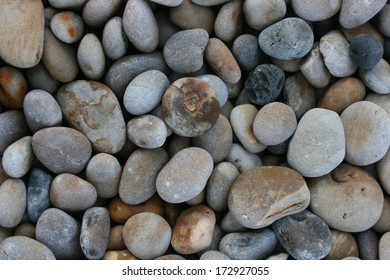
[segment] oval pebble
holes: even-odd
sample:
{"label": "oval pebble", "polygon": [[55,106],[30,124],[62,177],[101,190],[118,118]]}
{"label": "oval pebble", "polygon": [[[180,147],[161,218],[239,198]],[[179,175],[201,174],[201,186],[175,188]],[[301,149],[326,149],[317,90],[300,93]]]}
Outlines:
{"label": "oval pebble", "polygon": [[108,243],[107,246],[107,251],[114,250],[122,250],[126,249],[126,247],[123,238],[123,231],[124,225],[115,225],[110,228]]}
{"label": "oval pebble", "polygon": [[373,17],[384,7],[388,0],[366,1],[344,0],[342,2],[339,17],[339,21],[342,27],[347,29],[351,29],[359,26],[369,21]]}
{"label": "oval pebble", "polygon": [[90,0],[85,3],[83,8],[82,15],[83,19],[88,26],[95,27],[100,27],[118,11],[122,4],[122,0]]}
{"label": "oval pebble", "polygon": [[390,148],[386,153],[384,157],[377,163],[377,171],[380,182],[383,189],[386,193],[390,195],[390,179],[388,175],[390,171]]}
{"label": "oval pebble", "polygon": [[116,60],[124,56],[128,50],[129,42],[127,36],[124,31],[123,26],[123,21],[121,17],[113,17],[106,23],[103,30],[102,39],[102,45],[105,52],[106,56],[112,60]]}
{"label": "oval pebble", "polygon": [[259,46],[257,37],[251,34],[242,34],[235,39],[232,46],[232,52],[237,61],[239,65],[244,71],[249,72],[253,70],[257,66],[261,64],[265,63],[265,58],[266,56]]}
{"label": "oval pebble", "polygon": [[0,102],[5,106],[12,109],[18,109],[22,108],[24,99],[27,92],[28,86],[25,78],[23,74],[16,68],[9,66],[5,66],[0,68]]}
{"label": "oval pebble", "polygon": [[48,0],[49,3],[52,7],[61,9],[65,8],[66,9],[72,8],[70,9],[77,9],[85,5],[85,3],[89,0]]}
{"label": "oval pebble", "polygon": [[0,155],[3,155],[4,152],[9,145],[21,138],[28,135],[28,129],[22,110],[10,110],[0,114]]}
{"label": "oval pebble", "polygon": [[74,12],[70,11],[63,11],[54,15],[50,22],[50,26],[51,30],[56,37],[63,42],[68,44],[72,44],[80,40],[84,33],[84,24],[83,20],[80,15]]}
{"label": "oval pebble", "polygon": [[246,21],[249,26],[256,30],[261,31],[267,27],[280,20],[286,15],[287,9],[286,2],[282,0],[245,0],[243,4],[243,9]]}
{"label": "oval pebble", "polygon": [[239,35],[242,29],[244,20],[242,2],[241,0],[235,0],[227,3],[222,6],[217,15],[215,20],[214,27],[214,31],[217,38],[221,39],[224,43],[229,44],[233,42],[235,38]]}
{"label": "oval pebble", "polygon": [[34,156],[31,145],[31,141],[32,137],[30,136],[25,136],[15,142],[9,146],[7,148],[4,152],[2,159],[2,166],[7,175],[14,178],[20,178],[27,174],[32,164]]}
{"label": "oval pebble", "polygon": [[379,244],[379,239],[376,232],[372,229],[368,229],[355,235],[358,243],[359,251],[359,257],[364,260],[378,260],[379,258],[378,254]]}
{"label": "oval pebble", "polygon": [[158,148],[162,146],[165,142],[167,137],[167,128],[164,122],[160,118],[153,115],[144,115],[132,119],[128,122],[127,127],[127,134],[129,139],[136,145],[143,148],[150,149]]}
{"label": "oval pebble", "polygon": [[390,67],[389,63],[385,60],[381,59],[374,68],[366,70],[361,68],[359,71],[359,75],[362,81],[367,87],[373,91],[378,94],[390,94],[390,77],[389,79],[390,71]]}
{"label": "oval pebble", "polygon": [[219,103],[221,108],[224,106],[227,101],[229,92],[228,93],[228,88],[226,84],[222,79],[215,75],[211,74],[204,74],[196,77],[197,78],[204,81],[210,85],[216,92],[218,96]]}
{"label": "oval pebble", "polygon": [[81,70],[84,75],[87,79],[94,80],[98,80],[102,78],[104,74],[105,66],[105,57],[103,47],[99,39],[96,35],[92,33],[88,33],[82,38],[79,44],[77,51],[77,60]]}
{"label": "oval pebble", "polygon": [[359,67],[365,69],[371,69],[377,65],[381,59],[384,53],[383,45],[373,37],[365,34],[361,34],[353,38],[350,43],[350,56],[353,62]]}
{"label": "oval pebble", "polygon": [[24,213],[25,213],[27,197],[26,191],[26,187],[24,183],[21,179],[8,179],[2,183],[0,187],[0,226],[2,227],[11,228],[15,227],[22,221]]}
{"label": "oval pebble", "polygon": [[390,232],[387,232],[380,238],[379,243],[379,260],[390,260]]}
{"label": "oval pebble", "polygon": [[315,1],[311,0],[291,0],[291,4],[294,11],[299,17],[308,21],[320,21],[328,19],[335,15],[339,11],[341,7],[342,1],[340,0],[325,0],[327,1],[319,0]]}
{"label": "oval pebble", "polygon": [[50,198],[49,196],[51,184],[53,180],[53,176],[45,170],[40,168],[34,168],[31,172],[29,178],[27,186],[27,212],[30,222],[36,223],[43,212],[50,207]]}
{"label": "oval pebble", "polygon": [[5,239],[1,242],[0,249],[0,260],[54,260],[56,259],[52,251],[48,247],[32,238],[21,236],[12,236]]}

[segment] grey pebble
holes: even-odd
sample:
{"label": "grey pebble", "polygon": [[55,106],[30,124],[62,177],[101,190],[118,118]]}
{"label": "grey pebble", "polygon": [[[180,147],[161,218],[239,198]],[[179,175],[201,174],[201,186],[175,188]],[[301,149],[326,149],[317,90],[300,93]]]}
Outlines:
{"label": "grey pebble", "polygon": [[23,137],[28,135],[28,129],[22,110],[9,110],[0,114],[0,155],[4,155],[3,154],[7,147],[17,140]]}
{"label": "grey pebble", "polygon": [[99,27],[105,24],[105,22],[109,19],[118,11],[122,4],[122,0],[90,0],[85,3],[82,13],[82,17],[86,24],[92,27]]}
{"label": "grey pebble", "polygon": [[291,0],[291,4],[294,11],[298,16],[308,21],[322,21],[330,18],[336,14],[340,10],[342,1],[340,0],[325,0],[327,1],[319,0],[315,1],[311,0]]}
{"label": "grey pebble", "polygon": [[209,246],[202,250],[196,253],[199,257],[200,256],[204,253],[211,250],[218,250],[220,241],[223,237],[225,234],[221,228],[219,224],[216,223],[214,229],[212,236],[211,242]]}
{"label": "grey pebble", "polygon": [[22,222],[16,227],[14,232],[14,236],[22,236],[32,238],[34,239],[35,237],[35,224],[33,224],[29,222],[23,222],[23,219]]}
{"label": "grey pebble", "polygon": [[38,89],[46,91],[50,93],[50,94],[54,94],[56,92],[60,85],[59,81],[53,78],[47,70],[45,66],[42,62],[39,62],[38,64],[33,67],[26,69],[26,78],[31,89]]}
{"label": "grey pebble", "polygon": [[363,83],[370,89],[376,93],[381,94],[390,94],[390,77],[389,79],[390,71],[390,65],[386,60],[382,58],[375,66],[374,68],[366,70],[361,68],[359,71],[359,75]]}
{"label": "grey pebble", "polygon": [[96,35],[92,33],[88,33],[82,38],[79,44],[77,52],[77,58],[79,66],[82,72],[87,79],[93,80],[97,80],[101,79],[104,74],[105,66],[105,56],[104,52],[103,47],[99,39]]}
{"label": "grey pebble", "polygon": [[369,21],[373,17],[384,7],[388,0],[366,1],[344,0],[342,2],[339,17],[339,21],[342,27],[350,29],[360,26]]}
{"label": "grey pebble", "polygon": [[172,35],[176,33],[180,30],[179,27],[174,24],[171,20],[169,16],[169,10],[163,9],[158,9],[155,13],[156,20],[157,24],[159,27],[159,47],[162,48],[164,47],[167,41]]}
{"label": "grey pebble", "polygon": [[191,147],[191,138],[186,137],[175,134],[172,134],[168,141],[168,152],[170,159],[175,154],[181,150],[187,148]]}
{"label": "grey pebble", "polygon": [[27,237],[23,236],[12,236],[3,240],[0,245],[0,260],[54,260],[56,259],[52,251],[48,247],[32,238]]}
{"label": "grey pebble", "polygon": [[240,172],[243,172],[258,166],[262,166],[262,162],[260,157],[256,154],[251,153],[246,150],[242,145],[237,143],[233,143],[229,152],[226,158],[227,161],[233,163],[237,168]]}
{"label": "grey pebble", "polygon": [[251,71],[257,66],[265,63],[266,57],[265,53],[260,49],[258,42],[258,38],[251,34],[242,34],[235,39],[232,46],[232,52],[241,68],[249,73]]}
{"label": "grey pebble", "polygon": [[21,179],[8,179],[0,185],[0,227],[12,228],[17,226],[22,220],[25,212],[26,206],[27,196],[26,187],[24,183]]}
{"label": "grey pebble", "polygon": [[227,102],[228,98],[228,88],[225,82],[220,78],[216,75],[212,74],[203,74],[195,77],[197,78],[204,81],[214,88],[215,92],[217,93],[220,106],[221,108]]}
{"label": "grey pebble", "polygon": [[63,9],[61,8],[69,9],[69,8],[73,9],[77,9],[83,6],[89,0],[48,0],[49,4],[53,7]]}
{"label": "grey pebble", "polygon": [[84,23],[80,15],[72,11],[63,11],[56,14],[51,18],[50,23],[50,28],[54,35],[60,40],[65,43],[69,44],[73,44],[81,39],[84,33]]}
{"label": "grey pebble", "polygon": [[390,232],[388,232],[383,235],[382,236],[379,241],[379,260],[390,260]]}
{"label": "grey pebble", "polygon": [[284,0],[245,0],[243,4],[245,19],[249,26],[256,30],[261,31],[267,27],[280,20],[284,17],[287,11],[287,6]]}
{"label": "grey pebble", "polygon": [[179,5],[184,1],[182,0],[151,0],[152,2],[165,6],[170,7],[174,7]]}
{"label": "grey pebble", "polygon": [[49,173],[43,169],[39,168],[34,168],[31,172],[29,178],[27,186],[27,213],[30,221],[36,223],[43,212],[50,207],[50,200],[49,195],[50,191],[50,187],[53,180],[53,176]]}
{"label": "grey pebble", "polygon": [[376,232],[371,229],[369,229],[362,232],[357,233],[356,236],[356,240],[358,244],[359,250],[359,257],[364,260],[378,260],[379,258],[379,239]]}
{"label": "grey pebble", "polygon": [[365,101],[369,101],[379,106],[383,109],[390,115],[390,95],[382,94],[378,94],[374,92],[371,92],[367,94],[364,99]]}
{"label": "grey pebble", "polygon": [[165,143],[167,136],[167,129],[166,125],[163,120],[153,115],[146,114],[136,118],[130,120],[127,125],[127,134],[129,139],[135,144],[139,147],[148,149],[152,149],[161,147]]}
{"label": "grey pebble", "polygon": [[200,256],[199,260],[230,260],[230,256],[229,258],[225,253],[215,250],[211,250],[204,253]]}
{"label": "grey pebble", "polygon": [[105,53],[107,57],[114,61],[124,56],[128,50],[129,42],[127,36],[124,31],[123,26],[123,21],[121,17],[116,16],[107,21],[104,27],[102,37],[102,45]]}
{"label": "grey pebble", "polygon": [[228,0],[190,0],[194,3],[202,6],[213,6],[221,4],[230,1]]}
{"label": "grey pebble", "polygon": [[390,37],[390,19],[389,21],[390,15],[390,5],[388,2],[380,11],[377,16],[378,20],[377,27],[378,29],[384,36],[389,37]]}
{"label": "grey pebble", "polygon": [[26,136],[11,144],[4,152],[2,159],[2,165],[3,169],[8,176],[15,178],[20,178],[27,174],[32,164],[34,156],[32,151],[31,142],[31,136]]}
{"label": "grey pebble", "polygon": [[244,226],[237,221],[229,210],[221,220],[220,222],[220,226],[223,232],[228,233],[233,233],[249,231],[250,229]]}
{"label": "grey pebble", "polygon": [[371,69],[377,65],[381,59],[384,53],[384,49],[382,44],[373,37],[365,34],[355,36],[350,43],[350,56],[353,62],[358,66],[364,69]]}
{"label": "grey pebble", "polygon": [[220,9],[216,17],[214,25],[214,31],[216,36],[224,42],[228,44],[232,43],[236,37],[240,35],[243,26],[244,20],[242,0],[233,0],[223,5]]}

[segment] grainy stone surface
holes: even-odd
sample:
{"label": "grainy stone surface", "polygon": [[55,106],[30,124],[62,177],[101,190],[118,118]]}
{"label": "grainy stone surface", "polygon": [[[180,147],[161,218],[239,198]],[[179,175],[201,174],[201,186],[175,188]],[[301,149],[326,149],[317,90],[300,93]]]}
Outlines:
{"label": "grainy stone surface", "polygon": [[241,144],[233,143],[227,156],[226,155],[226,160],[234,164],[240,172],[245,172],[243,171],[249,170],[255,167],[262,166],[262,162],[260,156],[256,154],[249,153]]}
{"label": "grainy stone surface", "polygon": [[359,250],[359,255],[361,259],[366,260],[378,260],[379,256],[378,255],[378,251],[379,239],[376,232],[371,229],[367,230],[356,234],[356,241],[358,242]]}
{"label": "grainy stone surface", "polygon": [[105,56],[104,52],[103,47],[99,39],[96,35],[92,33],[87,33],[81,40],[77,52],[77,60],[80,68],[82,72],[87,79],[93,80],[97,80],[101,79],[104,74],[105,66],[106,66],[105,61]]}
{"label": "grainy stone surface", "polygon": [[44,211],[50,207],[50,200],[49,196],[50,188],[53,178],[51,174],[45,170],[40,168],[34,168],[31,172],[29,178],[27,186],[27,213],[29,218],[32,222],[36,223],[40,216]]}
{"label": "grainy stone surface", "polygon": [[15,142],[9,146],[7,148],[4,152],[2,159],[2,166],[7,175],[14,178],[20,178],[27,174],[32,164],[34,156],[31,145],[31,136],[25,136]]}
{"label": "grainy stone surface", "polygon": [[256,30],[260,31],[280,20],[286,15],[287,7],[285,1],[281,0],[245,0],[243,4],[243,9],[246,21],[249,26]]}
{"label": "grainy stone surface", "polygon": [[23,113],[19,110],[10,110],[0,114],[0,155],[3,155],[4,152],[9,145],[21,138],[28,135],[28,129]]}
{"label": "grainy stone surface", "polygon": [[390,260],[390,232],[387,232],[380,238],[379,243],[379,260]]}
{"label": "grainy stone surface", "polygon": [[387,2],[386,0],[370,1],[345,0],[344,0],[342,3],[339,17],[339,21],[342,27],[350,29],[354,28],[363,24],[368,21],[378,13],[384,6]]}
{"label": "grainy stone surface", "polygon": [[21,179],[8,179],[0,185],[0,226],[2,227],[11,228],[15,227],[22,221],[23,217],[26,207],[27,196],[26,191],[26,187],[24,183]]}
{"label": "grainy stone surface", "polygon": [[54,260],[56,259],[54,255],[48,247],[32,238],[21,236],[12,236],[5,239],[1,242],[0,249],[0,260]]}
{"label": "grainy stone surface", "polygon": [[390,66],[388,62],[384,59],[380,59],[380,61],[371,69],[366,70],[361,68],[359,71],[359,75],[363,83],[370,89],[376,93],[381,94],[390,94],[390,80],[389,76],[390,70]]}
{"label": "grainy stone surface", "polygon": [[51,30],[56,37],[67,44],[71,44],[76,42],[80,40],[84,33],[84,24],[83,20],[80,15],[74,12],[70,11],[65,11],[57,13],[53,16],[50,22],[50,26]]}

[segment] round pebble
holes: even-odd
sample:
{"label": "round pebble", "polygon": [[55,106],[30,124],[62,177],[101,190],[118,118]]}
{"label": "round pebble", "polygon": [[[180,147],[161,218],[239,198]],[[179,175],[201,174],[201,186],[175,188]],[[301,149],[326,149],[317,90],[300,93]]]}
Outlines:
{"label": "round pebble", "polygon": [[116,60],[124,56],[128,49],[129,45],[129,41],[124,31],[123,26],[123,21],[121,17],[113,17],[106,23],[103,30],[102,39],[102,45],[106,56],[112,60]]}
{"label": "round pebble", "polygon": [[266,56],[259,46],[257,37],[251,34],[242,34],[235,39],[232,46],[232,52],[236,60],[239,65],[244,71],[249,72],[253,70],[257,66],[261,64],[265,63],[265,58]]}
{"label": "round pebble", "polygon": [[369,21],[373,17],[384,7],[388,0],[366,1],[344,0],[342,2],[339,17],[339,21],[342,27],[347,29],[351,29],[359,26]]}
{"label": "round pebble", "polygon": [[363,83],[370,89],[376,93],[381,94],[390,94],[390,77],[389,79],[390,71],[390,66],[388,62],[381,58],[374,68],[366,70],[361,68],[359,71],[359,75]]}
{"label": "round pebble", "polygon": [[27,92],[28,85],[25,78],[23,74],[15,68],[10,66],[5,66],[0,68],[0,103],[7,107],[14,109],[18,109],[22,108],[24,98]]}
{"label": "round pebble", "polygon": [[174,7],[179,5],[184,1],[182,0],[151,0],[152,2],[165,6],[170,7]]}
{"label": "round pebble", "polygon": [[21,179],[8,179],[0,185],[0,226],[2,227],[11,228],[15,227],[22,221],[24,213],[25,213],[27,196],[26,191],[26,187],[24,183]]}
{"label": "round pebble", "polygon": [[74,12],[70,11],[64,11],[58,13],[54,15],[50,22],[50,26],[51,30],[56,37],[63,42],[69,44],[75,43],[81,39],[84,33],[84,24],[83,20],[80,15]]}
{"label": "round pebble", "polygon": [[28,135],[28,128],[22,111],[18,110],[10,110],[0,114],[0,155],[4,155],[3,154],[7,147],[19,139],[23,137]]}
{"label": "round pebble", "polygon": [[291,3],[293,9],[296,14],[303,19],[309,21],[320,21],[328,19],[335,15],[340,9],[342,1],[340,0],[325,0],[327,1],[319,0],[312,1],[304,0],[292,0]]}
{"label": "round pebble", "polygon": [[347,257],[358,257],[359,255],[359,250],[358,245],[354,237],[351,233],[339,231],[331,228],[332,247],[328,255],[327,255],[325,259],[332,260],[339,260],[343,259]]}
{"label": "round pebble", "polygon": [[194,3],[202,6],[213,6],[221,4],[230,1],[228,0],[190,0]]}
{"label": "round pebble", "polygon": [[139,147],[148,149],[152,149],[161,147],[165,143],[167,136],[167,128],[164,122],[160,118],[153,115],[144,115],[139,117],[131,119],[127,125],[127,134],[129,139],[135,144]]}
{"label": "round pebble", "polygon": [[25,136],[15,142],[9,146],[7,148],[4,152],[2,159],[2,166],[7,175],[14,178],[20,178],[27,174],[32,164],[34,156],[31,145],[31,141],[32,137],[30,136]]}
{"label": "round pebble", "polygon": [[88,26],[97,27],[101,26],[116,13],[122,4],[122,0],[90,0],[85,3],[83,8],[82,15],[83,19]]}
{"label": "round pebble", "polygon": [[287,10],[286,2],[282,0],[245,0],[243,4],[243,9],[246,21],[249,26],[254,29],[260,31],[282,19],[285,15]]}
{"label": "round pebble", "polygon": [[40,168],[33,168],[30,174],[27,186],[27,214],[31,222],[36,223],[42,213],[50,207],[50,200],[49,196],[51,184],[53,180],[53,176],[45,170]]}
{"label": "round pebble", "polygon": [[56,259],[52,251],[48,247],[32,238],[27,237],[23,236],[12,236],[5,239],[1,242],[0,249],[0,260],[54,260]]}
{"label": "round pebble", "polygon": [[390,232],[387,232],[380,238],[379,243],[379,260],[390,260]]}
{"label": "round pebble", "polygon": [[87,33],[81,40],[77,52],[77,60],[81,70],[84,75],[87,79],[94,80],[98,80],[102,78],[104,74],[105,66],[105,57],[103,47],[99,39],[96,35],[92,33]]}
{"label": "round pebble", "polygon": [[383,45],[374,38],[368,35],[362,34],[354,37],[350,43],[350,56],[353,62],[360,67],[364,69],[371,69],[377,65],[381,59],[384,53]]}

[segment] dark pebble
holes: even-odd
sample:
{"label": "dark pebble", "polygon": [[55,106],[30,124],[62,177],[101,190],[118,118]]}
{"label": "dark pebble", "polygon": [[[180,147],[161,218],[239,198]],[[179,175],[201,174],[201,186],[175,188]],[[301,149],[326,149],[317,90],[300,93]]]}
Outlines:
{"label": "dark pebble", "polygon": [[371,229],[367,230],[359,233],[357,233],[355,237],[358,244],[359,251],[359,255],[360,259],[365,260],[378,260],[379,258],[379,239],[376,233],[376,232]]}
{"label": "dark pebble", "polygon": [[384,53],[384,49],[382,44],[373,37],[365,34],[361,34],[353,38],[350,44],[350,56],[353,62],[363,69],[371,69],[375,67],[378,63],[382,57]]}

